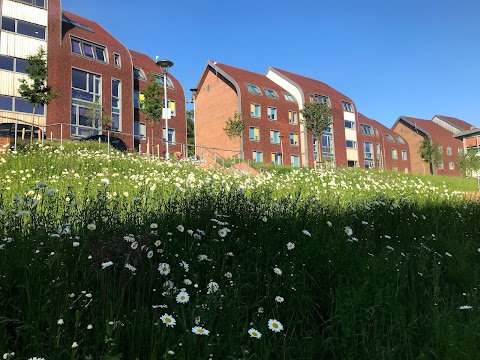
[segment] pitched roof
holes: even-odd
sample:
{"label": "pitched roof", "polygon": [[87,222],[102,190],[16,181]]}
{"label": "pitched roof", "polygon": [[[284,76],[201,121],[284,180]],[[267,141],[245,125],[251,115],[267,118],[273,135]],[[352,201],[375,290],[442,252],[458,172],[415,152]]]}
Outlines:
{"label": "pitched roof", "polygon": [[453,134],[439,125],[430,120],[423,119],[403,116],[400,116],[397,122],[402,120],[408,123],[415,128],[427,135],[431,137],[434,144],[445,145],[461,146],[461,141],[453,137]]}
{"label": "pitched roof", "polygon": [[471,129],[475,127],[474,126],[464,121],[457,118],[441,115],[435,115],[435,117],[437,117],[441,119],[462,131],[466,131]]}
{"label": "pitched roof", "polygon": [[322,95],[331,96],[331,94],[334,94],[345,100],[354,103],[351,99],[342,93],[321,81],[310,78],[300,75],[283,70],[273,67],[272,69],[283,75],[296,83],[303,91],[306,100],[310,94],[317,93]]}

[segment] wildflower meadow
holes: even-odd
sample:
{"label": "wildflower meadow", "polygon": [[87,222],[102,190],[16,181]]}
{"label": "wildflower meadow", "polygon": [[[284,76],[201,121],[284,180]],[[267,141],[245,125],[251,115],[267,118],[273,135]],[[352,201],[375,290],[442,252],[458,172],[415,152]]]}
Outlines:
{"label": "wildflower meadow", "polygon": [[465,198],[463,190],[439,180],[374,171],[299,169],[251,176],[230,170],[203,170],[185,161],[168,161],[115,152],[108,156],[105,147],[66,142],[64,149],[52,144],[0,155],[0,354],[5,359],[425,359],[480,359],[480,206],[478,200]]}

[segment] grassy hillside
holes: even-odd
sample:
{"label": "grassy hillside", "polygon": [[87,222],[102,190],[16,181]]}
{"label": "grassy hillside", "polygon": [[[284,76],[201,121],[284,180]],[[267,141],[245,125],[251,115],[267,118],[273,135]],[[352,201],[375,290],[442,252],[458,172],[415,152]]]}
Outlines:
{"label": "grassy hillside", "polygon": [[82,148],[79,144],[67,144],[63,151],[50,146],[4,156],[0,166],[0,354],[16,353],[12,358],[85,359],[479,359],[480,345],[480,271],[479,204],[461,196],[468,183],[370,171],[334,170],[320,172],[304,169],[249,177],[232,172],[200,170],[185,162],[167,162],[114,152],[109,159],[103,147]]}

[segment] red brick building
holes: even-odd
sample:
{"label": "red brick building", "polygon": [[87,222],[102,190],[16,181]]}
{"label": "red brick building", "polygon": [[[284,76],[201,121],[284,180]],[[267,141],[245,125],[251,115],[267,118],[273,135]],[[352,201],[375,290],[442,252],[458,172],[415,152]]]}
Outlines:
{"label": "red brick building", "polygon": [[410,158],[411,156],[408,144],[401,136],[377,121],[369,118],[360,113],[358,115],[358,135],[360,166],[367,168],[374,168],[408,173],[411,172]]}
{"label": "red brick building", "polygon": [[[465,127],[471,127],[471,125],[465,122],[458,122],[452,121],[453,118],[444,117],[436,115],[433,120],[429,120],[400,116],[392,127],[394,131],[405,139],[409,145],[411,152],[411,162],[412,172],[426,174],[434,172],[439,175],[457,176],[461,175],[457,165],[458,159],[463,152],[463,145],[461,140],[454,138],[454,134],[451,128],[447,129],[447,125],[457,128],[460,126]],[[430,168],[419,155],[419,149],[422,142],[425,137],[430,138],[433,145],[441,150],[442,154],[442,161],[435,166],[435,170]],[[447,124],[444,118],[449,119]]]}
{"label": "red brick building", "polygon": [[[302,140],[299,135],[299,111],[297,102],[291,95],[274,82],[263,75],[216,62],[208,61],[195,92],[195,115],[197,152],[202,151],[200,147],[216,148],[216,153],[227,158],[242,152],[245,159],[261,162],[270,162],[294,166],[301,166],[301,152]],[[241,114],[246,124],[241,138],[229,139],[224,130],[227,119],[234,117],[235,112]]]}
{"label": "red brick building", "polygon": [[[0,64],[7,64],[9,68],[5,69],[0,65],[0,75],[8,80],[9,87],[0,88],[0,116],[6,116],[26,122],[46,126],[46,132],[55,138],[78,139],[101,133],[107,127],[101,123],[100,116],[92,117],[92,112],[109,117],[113,120],[111,130],[131,148],[139,148],[139,143],[146,143],[146,134],[149,126],[135,106],[138,102],[139,94],[146,84],[145,79],[138,79],[138,74],[148,75],[162,72],[152,59],[141,53],[130,51],[118,40],[97,23],[61,9],[61,0],[42,1],[38,0],[26,1],[0,0],[0,8],[2,12],[2,22],[12,22],[12,27],[3,27],[1,31],[0,52]],[[34,120],[29,109],[14,88],[20,78],[25,77],[21,65],[27,56],[37,52],[39,45],[47,49],[48,83],[61,96],[40,110]],[[182,146],[173,144],[186,142],[185,96],[182,87],[174,77],[169,74],[168,100],[175,111],[169,126],[168,137],[172,143],[171,152],[180,150]],[[159,153],[165,155],[165,140],[168,136],[162,136],[163,120],[154,127],[155,146]],[[25,31],[18,33],[24,25]],[[14,46],[9,46],[3,39]]]}

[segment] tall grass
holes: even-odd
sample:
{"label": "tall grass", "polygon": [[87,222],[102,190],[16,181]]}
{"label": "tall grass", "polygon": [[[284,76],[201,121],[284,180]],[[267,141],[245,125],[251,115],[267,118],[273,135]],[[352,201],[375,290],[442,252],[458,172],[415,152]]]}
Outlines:
{"label": "tall grass", "polygon": [[[22,153],[6,155],[1,163],[0,225],[0,354],[15,353],[15,358],[41,357],[48,359],[382,359],[478,359],[480,324],[479,308],[480,208],[477,202],[466,200],[448,185],[437,187],[415,177],[383,176],[370,172],[299,170],[282,174],[265,173],[257,177],[199,170],[186,163],[165,162],[115,153],[108,159],[103,149],[87,149],[72,143],[67,150],[45,147]],[[268,326],[269,319],[279,321],[284,329],[275,333]],[[160,318],[167,313],[177,324],[169,328]],[[189,294],[189,302],[179,303],[176,298],[183,290]],[[207,336],[192,332],[196,325],[210,331]],[[249,328],[263,334],[259,339],[249,336]],[[170,272],[164,271],[161,264],[169,264]]]}

